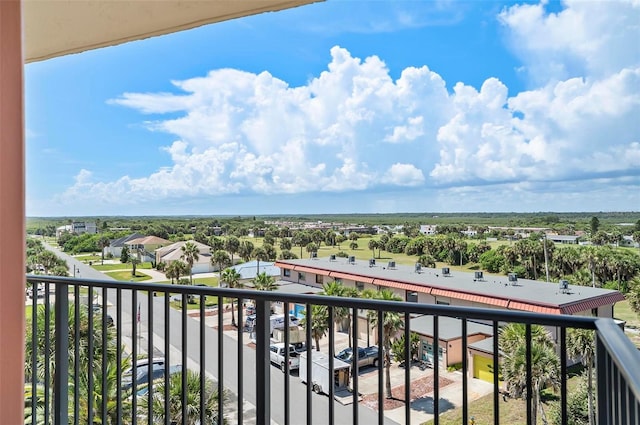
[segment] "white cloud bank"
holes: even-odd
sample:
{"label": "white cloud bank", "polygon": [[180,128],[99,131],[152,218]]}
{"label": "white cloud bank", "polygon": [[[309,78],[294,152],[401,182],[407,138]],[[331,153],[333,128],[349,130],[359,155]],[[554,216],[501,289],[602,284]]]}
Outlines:
{"label": "white cloud bank", "polygon": [[638,0],[611,2],[564,2],[564,10],[556,14],[545,13],[544,4],[511,6],[497,16],[536,88],[510,96],[507,87],[496,78],[488,78],[479,90],[458,82],[449,93],[444,79],[426,66],[406,68],[394,82],[384,62],[379,57],[355,58],[345,48],[333,47],[327,70],[300,87],[293,87],[265,72],[255,74],[232,69],[213,70],[206,76],[173,82],[179,93],[126,93],[112,102],[147,114],[177,114],[179,118],[157,118],[148,124],[150,129],[175,135],[176,141],[164,148],[174,164],[145,177],[124,176],[116,181],[96,182],[88,170],[81,170],[74,185],[62,195],[62,199],[92,199],[98,202],[122,202],[243,194],[283,194],[387,190],[391,187],[446,190],[478,196],[478,187],[489,186],[488,192],[522,193],[600,191],[605,187],[624,187],[640,205],[640,28],[640,4]]}

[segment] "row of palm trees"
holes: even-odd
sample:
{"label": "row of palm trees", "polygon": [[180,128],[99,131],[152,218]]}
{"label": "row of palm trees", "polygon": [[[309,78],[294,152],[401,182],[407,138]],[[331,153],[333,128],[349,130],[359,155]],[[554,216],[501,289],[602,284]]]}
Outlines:
{"label": "row of palm trees", "polygon": [[[333,307],[333,323],[329,323],[329,308],[324,305],[312,305],[310,315],[307,311],[301,323],[305,327],[310,319],[312,337],[315,341],[316,350],[320,351],[320,341],[329,331],[330,326],[339,326],[346,322],[349,335],[349,346],[352,346],[352,311],[346,307]],[[385,311],[382,315],[382,325],[383,331],[382,338],[383,354],[385,369],[385,394],[388,399],[392,397],[390,373],[391,361],[391,340],[404,325],[401,315],[397,312]],[[331,296],[376,299],[388,301],[403,301],[400,297],[387,288],[377,291],[370,289],[359,291],[355,288],[343,286],[340,282],[334,280],[323,285],[322,295]],[[377,326],[379,318],[376,310],[366,311],[368,321],[367,334],[371,328]]]}
{"label": "row of palm trees", "polygon": [[[92,333],[89,333],[88,318],[90,311],[87,305],[79,305],[79,316],[75,315],[76,303],[70,303],[68,313],[69,322],[68,333],[62,336],[69,341],[67,376],[58,376],[55,360],[55,314],[53,308],[46,310],[44,305],[40,305],[35,313],[35,330],[32,324],[33,317],[27,318],[25,349],[25,379],[27,383],[25,393],[25,423],[43,424],[53,422],[53,417],[45,418],[45,410],[54,413],[51,405],[53,398],[52,389],[58,379],[69,379],[68,415],[72,423],[100,423],[104,425],[129,424],[138,413],[133,411],[131,394],[141,388],[124,389],[118,387],[118,351],[125,352],[126,348],[117,346],[116,329],[110,326],[103,328],[98,315],[94,318]],[[144,395],[138,396],[140,413],[146,413],[150,402],[152,414],[151,423],[165,423],[165,402],[169,407],[169,421],[185,425],[199,424],[201,408],[207,423],[218,423],[218,389],[214,382],[206,376],[204,388],[200,388],[200,374],[188,370],[186,378],[187,417],[182,417],[182,373],[171,374],[169,384],[169,400],[165,399],[164,380],[155,384],[152,399]],[[130,370],[132,360],[129,355],[121,355],[120,372]],[[32,414],[33,395],[35,395],[35,418]],[[204,392],[204,405],[200,404],[200,391]],[[49,388],[44,388],[47,376],[50,383]],[[118,413],[118,403],[122,415],[119,422]],[[89,419],[90,405],[93,421]],[[106,345],[103,345],[103,332],[105,335]],[[75,374],[76,361],[79,373]],[[78,404],[74,405],[77,393]],[[37,386],[31,386],[34,379]],[[76,333],[76,320],[79,329]],[[228,397],[223,394],[223,401]],[[92,373],[88,373],[90,365]]]}

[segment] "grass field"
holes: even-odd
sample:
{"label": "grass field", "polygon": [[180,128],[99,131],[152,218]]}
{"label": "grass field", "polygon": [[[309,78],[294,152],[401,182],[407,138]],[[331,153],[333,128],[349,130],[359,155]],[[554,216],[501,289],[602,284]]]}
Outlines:
{"label": "grass field", "polygon": [[[526,424],[526,403],[524,399],[508,399],[506,401],[499,397],[499,414],[500,418],[499,423],[504,424],[517,425]],[[468,414],[469,418],[474,417],[476,425],[494,423],[493,406],[493,394],[489,394],[471,402],[468,406]],[[462,424],[462,408],[457,408],[441,414],[439,418],[439,423],[443,425],[458,425]],[[568,393],[575,389],[579,382],[582,370],[582,366],[572,366],[568,372],[570,377],[567,382]],[[544,405],[545,412],[549,415],[551,406],[560,397],[544,389],[542,397],[546,401]],[[422,425],[430,425],[434,423],[431,419]],[[540,416],[538,421],[542,422]]]}
{"label": "grass field", "polygon": [[[218,277],[207,277],[205,278],[194,278],[193,280],[193,284],[195,285],[199,285],[203,284],[210,287],[218,287],[219,279]],[[161,281],[155,283],[167,284],[171,284],[172,283],[168,280],[166,281]]]}
{"label": "grass field", "polygon": [[[131,264],[129,263],[124,264],[120,263],[110,264],[105,264],[103,265],[94,263],[92,266],[95,269],[99,271],[127,270],[131,270],[132,268]],[[151,263],[141,263],[136,266],[137,269],[151,269]]]}
{"label": "grass field", "polygon": [[75,258],[80,261],[87,263],[90,261],[93,262],[100,262],[101,260],[101,256],[99,255],[85,254],[80,254],[78,255],[74,255],[74,259]]}
{"label": "grass field", "polygon": [[625,333],[634,344],[636,347],[640,348],[640,315],[636,314],[631,308],[628,301],[625,301],[615,304],[614,313],[615,318],[625,321]]}
{"label": "grass field", "polygon": [[131,271],[127,270],[118,271],[106,272],[107,275],[117,280],[122,281],[131,281],[138,282],[148,280],[152,277],[141,272],[137,271],[135,277],[131,275]]}

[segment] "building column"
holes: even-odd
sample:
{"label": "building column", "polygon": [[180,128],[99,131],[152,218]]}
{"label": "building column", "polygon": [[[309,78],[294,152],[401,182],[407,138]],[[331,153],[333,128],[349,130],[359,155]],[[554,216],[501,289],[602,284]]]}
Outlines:
{"label": "building column", "polygon": [[25,247],[24,140],[23,65],[21,19],[21,2],[17,0],[1,0],[0,5],[0,384],[0,411],[2,415],[2,423],[15,424],[24,423],[24,388],[25,306]]}

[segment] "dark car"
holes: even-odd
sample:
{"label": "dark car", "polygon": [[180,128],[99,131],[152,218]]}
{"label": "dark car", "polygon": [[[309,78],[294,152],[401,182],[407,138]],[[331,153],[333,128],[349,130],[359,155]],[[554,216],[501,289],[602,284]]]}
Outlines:
{"label": "dark car", "polygon": [[[151,381],[155,381],[164,377],[167,365],[166,364],[164,358],[155,358],[151,360],[151,376],[149,373],[149,359],[140,359],[136,364],[136,375],[135,384],[138,394],[145,394],[148,386]],[[122,382],[122,388],[126,390],[132,388],[132,368],[124,372]],[[182,369],[182,365],[169,366],[169,374],[179,373]]]}
{"label": "dark car", "polygon": [[[94,318],[96,318],[100,321],[102,321],[102,306],[98,304],[93,304],[93,308]],[[106,315],[106,322],[108,327],[114,326],[114,321],[111,315],[107,314]]]}

